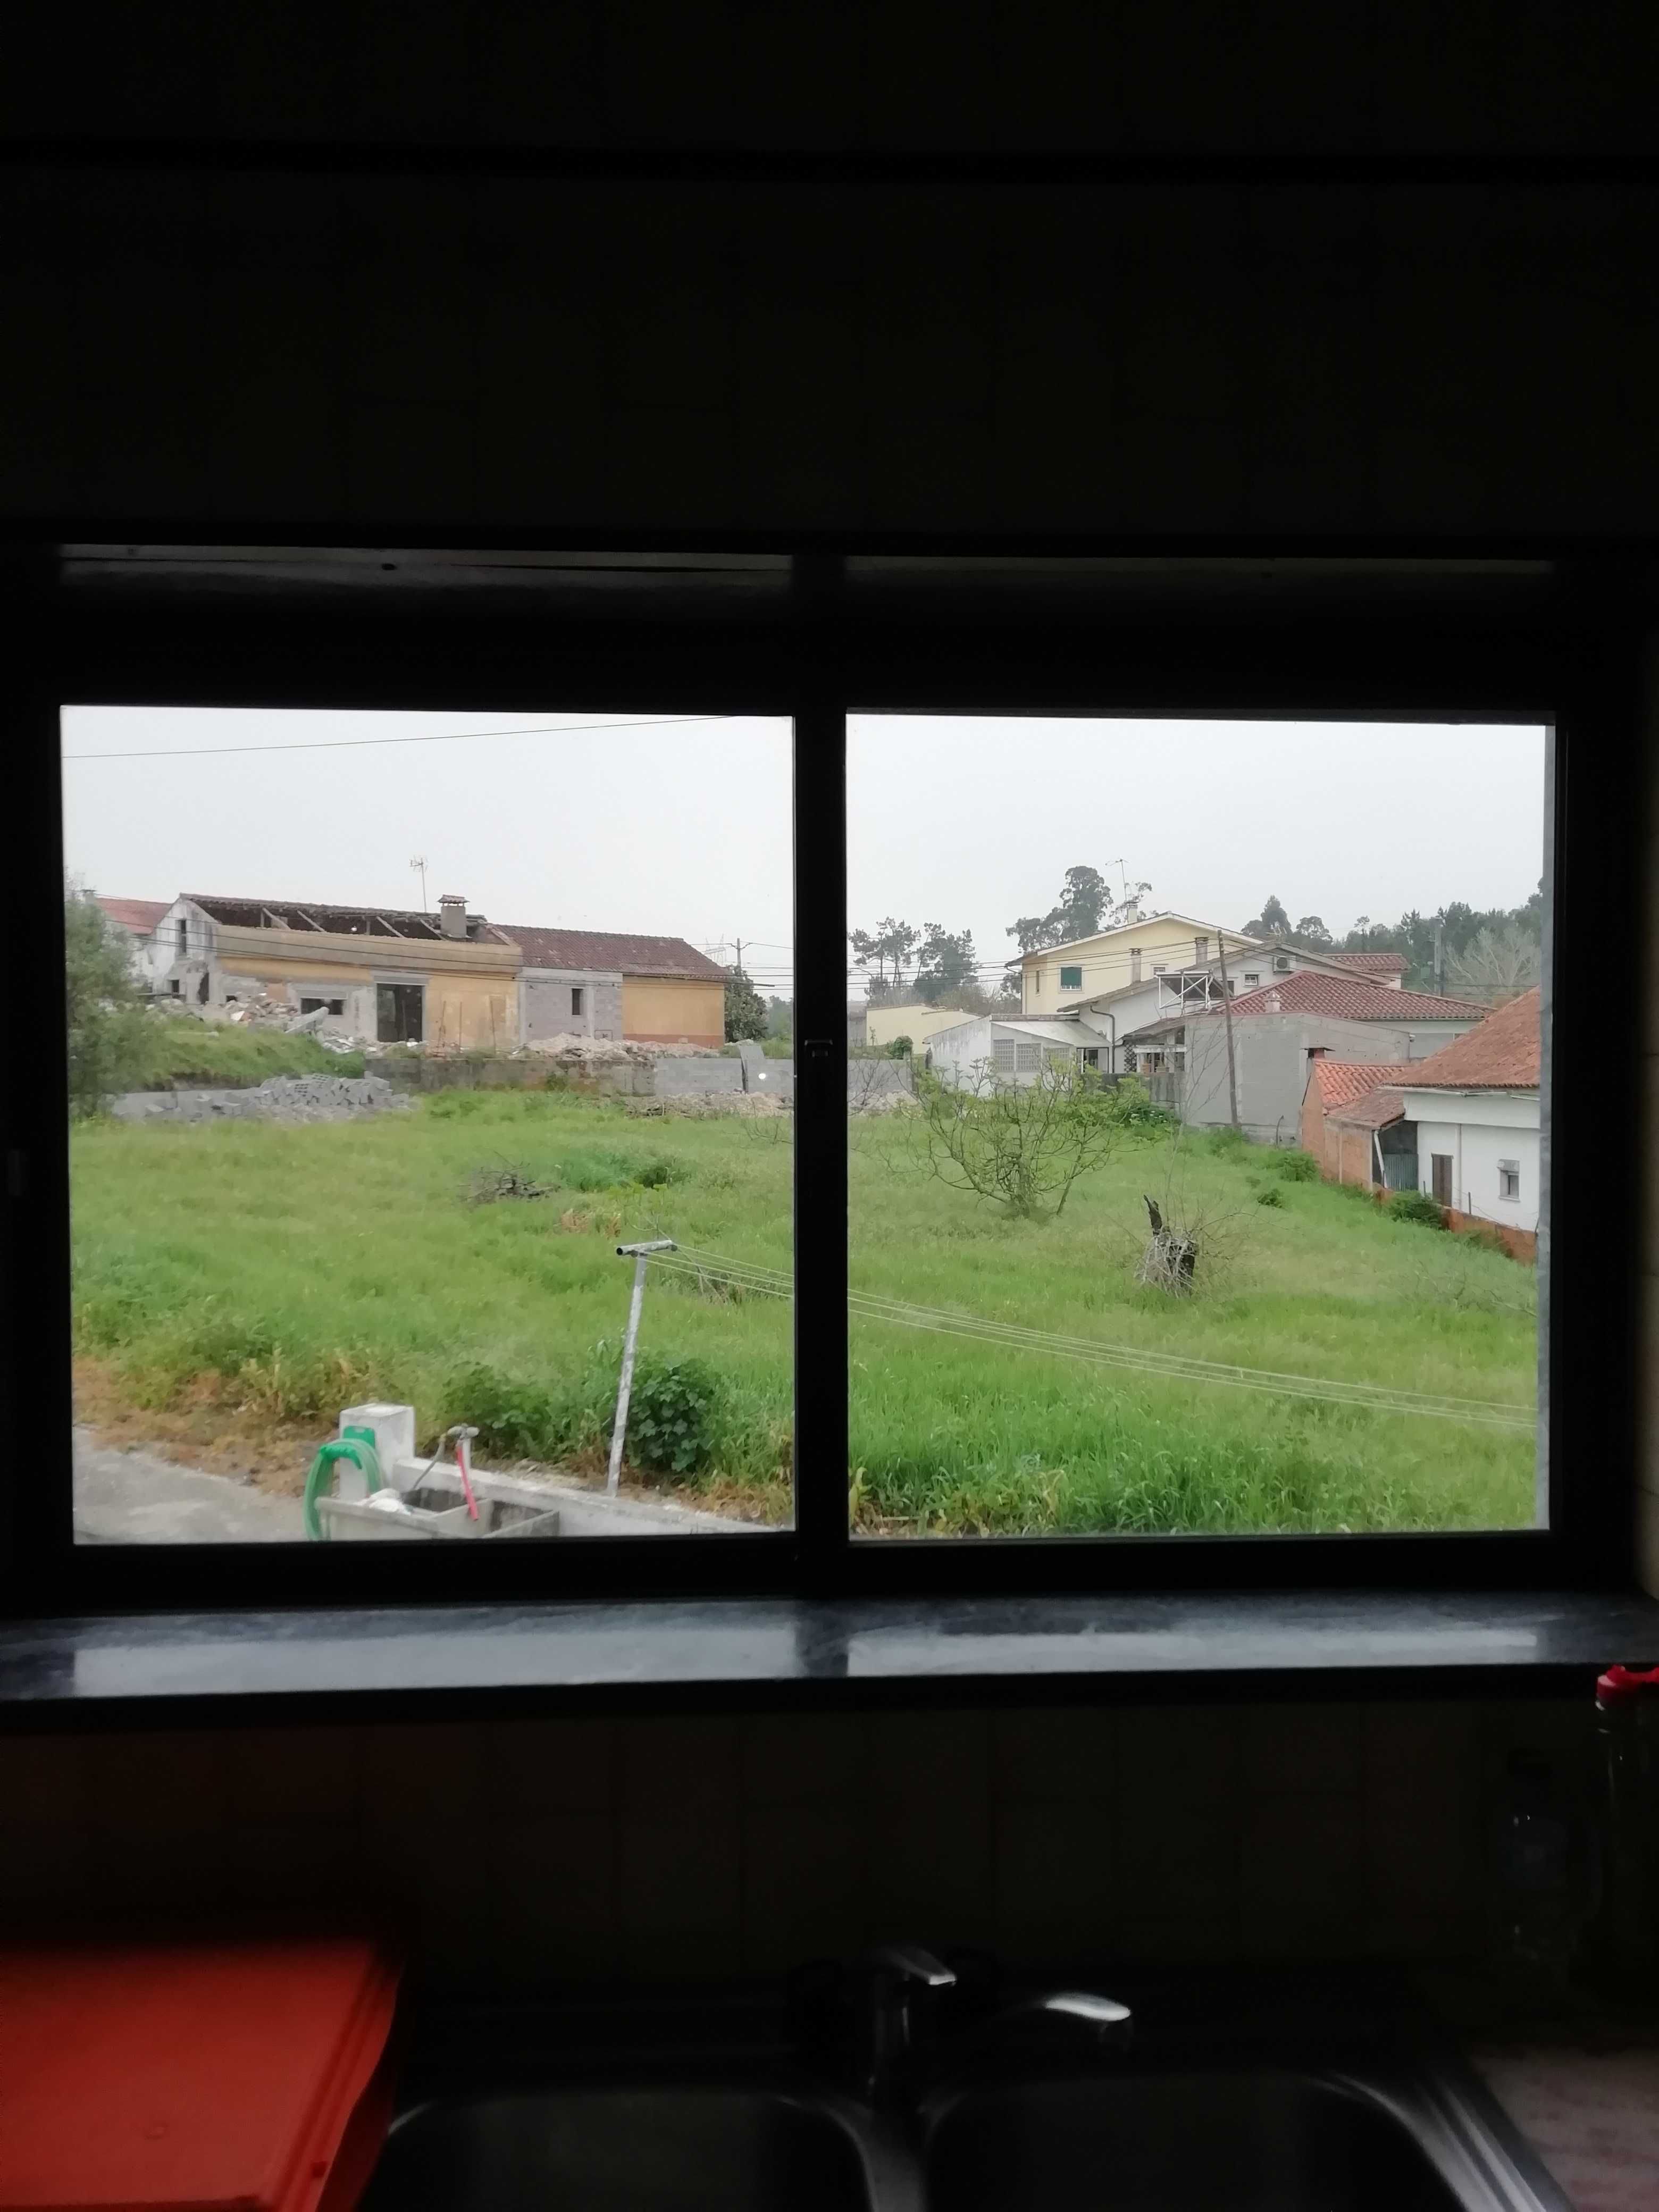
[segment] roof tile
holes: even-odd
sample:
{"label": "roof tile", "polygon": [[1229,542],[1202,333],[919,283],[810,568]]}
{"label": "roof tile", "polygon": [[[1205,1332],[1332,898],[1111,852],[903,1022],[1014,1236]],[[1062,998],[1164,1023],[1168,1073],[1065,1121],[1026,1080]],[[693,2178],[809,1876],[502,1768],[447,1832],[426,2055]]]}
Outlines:
{"label": "roof tile", "polygon": [[110,919],[124,927],[141,934],[149,934],[169,910],[172,902],[105,896],[96,896],[95,902]]}
{"label": "roof tile", "polygon": [[521,948],[526,966],[568,969],[609,969],[635,975],[726,981],[728,971],[681,938],[630,933],[542,928],[501,924],[502,933]]}
{"label": "roof tile", "polygon": [[1401,955],[1393,951],[1334,951],[1325,957],[1345,966],[1365,974],[1405,975],[1410,963]]}
{"label": "roof tile", "polygon": [[[1234,1018],[1274,1013],[1311,1013],[1334,1018],[1395,1022],[1479,1021],[1488,1010],[1471,1001],[1392,988],[1357,976],[1350,978],[1304,971],[1240,996],[1232,1002],[1231,1010]],[[1222,1017],[1218,1010],[1195,1018],[1213,1020]]]}
{"label": "roof tile", "polygon": [[1312,1077],[1321,1105],[1328,1115],[1352,1103],[1382,1085],[1407,1080],[1413,1064],[1356,1062],[1320,1058],[1312,1062]]}
{"label": "roof tile", "polygon": [[1408,1079],[1410,1088],[1531,1089],[1540,1085],[1541,1060],[1540,991],[1537,986],[1491,1012],[1479,1026],[1417,1065]]}

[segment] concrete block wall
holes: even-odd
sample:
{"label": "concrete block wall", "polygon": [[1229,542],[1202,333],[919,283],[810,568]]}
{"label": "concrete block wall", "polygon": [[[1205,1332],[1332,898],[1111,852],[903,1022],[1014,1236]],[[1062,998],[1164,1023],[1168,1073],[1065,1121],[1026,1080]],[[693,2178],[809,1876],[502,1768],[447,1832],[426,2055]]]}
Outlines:
{"label": "concrete block wall", "polygon": [[397,1915],[411,1932],[418,1971],[437,1986],[531,1987],[761,1974],[890,1936],[991,1945],[1014,1960],[1091,1954],[1152,1962],[1368,1957],[1435,1962],[1474,1959],[1486,1942],[1484,1827],[1507,1752],[1522,1742],[1547,1751],[1568,1797],[1584,1795],[1595,1757],[1588,1686],[1583,1702],[1513,1706],[1468,1703],[1143,1706],[1125,1709],[280,1727],[0,1739],[0,1927],[15,1933],[71,1920],[76,1928],[351,1902]]}

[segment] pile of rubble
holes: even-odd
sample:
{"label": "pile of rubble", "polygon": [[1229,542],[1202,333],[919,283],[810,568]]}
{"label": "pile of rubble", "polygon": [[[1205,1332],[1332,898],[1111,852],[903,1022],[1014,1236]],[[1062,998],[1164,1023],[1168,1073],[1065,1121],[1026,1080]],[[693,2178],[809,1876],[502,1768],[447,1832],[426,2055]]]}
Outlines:
{"label": "pile of rubble", "polygon": [[295,1015],[291,1002],[262,994],[228,1009],[223,1017],[228,1023],[251,1028],[271,1030],[291,1035],[307,1035],[325,1049],[340,1054],[363,1049],[367,1042],[347,1029],[337,1016],[331,1016],[325,1007]]}
{"label": "pile of rubble", "polygon": [[565,1032],[521,1045],[509,1056],[545,1059],[568,1068],[585,1070],[626,1065],[649,1065],[663,1058],[717,1057],[708,1048],[680,1043],[647,1043]]}
{"label": "pile of rubble", "polygon": [[262,1117],[289,1122],[334,1121],[388,1109],[410,1110],[414,1101],[384,1077],[368,1074],[356,1078],[327,1074],[271,1077],[245,1095],[256,1103],[255,1109]]}
{"label": "pile of rubble", "polygon": [[113,1101],[112,1111],[118,1120],[198,1122],[219,1119],[246,1119],[302,1123],[343,1121],[386,1110],[409,1110],[413,1102],[385,1078],[369,1075],[357,1078],[325,1074],[271,1077],[256,1087],[243,1089],[184,1089],[164,1092],[129,1093]]}

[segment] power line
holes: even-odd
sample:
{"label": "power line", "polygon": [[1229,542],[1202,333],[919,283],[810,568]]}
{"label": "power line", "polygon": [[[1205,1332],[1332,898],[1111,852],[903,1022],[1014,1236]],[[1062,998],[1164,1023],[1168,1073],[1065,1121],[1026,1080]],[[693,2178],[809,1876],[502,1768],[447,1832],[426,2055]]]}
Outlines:
{"label": "power line", "polygon": [[220,756],[457,742],[479,738],[499,738],[544,734],[569,734],[728,721],[737,718],[722,714],[699,714],[580,724],[529,726],[521,728],[326,740],[305,740],[295,743],[198,747],[184,747],[63,755],[64,762],[153,759],[159,757],[204,757]]}
{"label": "power line", "polygon": [[[1534,1417],[1528,1408],[1501,1402],[1410,1391],[1389,1386],[1297,1375],[1098,1342],[922,1306],[870,1293],[848,1291],[848,1308],[853,1314],[930,1333],[945,1334],[1151,1376],[1166,1381],[1208,1382],[1268,1395],[1312,1399],[1399,1416],[1414,1415],[1509,1429],[1530,1429]],[[656,1263],[682,1274],[726,1281],[763,1295],[793,1297],[793,1279],[787,1273],[684,1246],[673,1255],[660,1255]]]}

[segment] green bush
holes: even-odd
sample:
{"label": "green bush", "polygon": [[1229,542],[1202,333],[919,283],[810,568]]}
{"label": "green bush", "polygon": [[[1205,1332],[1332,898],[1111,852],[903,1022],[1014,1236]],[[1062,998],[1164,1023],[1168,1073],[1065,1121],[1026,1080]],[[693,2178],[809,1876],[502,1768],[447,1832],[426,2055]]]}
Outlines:
{"label": "green bush", "polygon": [[1442,1208],[1431,1196],[1419,1191],[1401,1191],[1395,1192],[1387,1200],[1383,1209],[1391,1219],[1413,1223],[1441,1230],[1445,1226]]}
{"label": "green bush", "polygon": [[690,1172],[688,1164],[682,1160],[665,1156],[648,1160],[636,1166],[632,1172],[632,1181],[645,1188],[660,1188],[686,1180]]}
{"label": "green bush", "polygon": [[1303,1150],[1290,1148],[1275,1153],[1272,1162],[1273,1171],[1284,1181],[1302,1183],[1318,1180],[1319,1164],[1311,1154]]}
{"label": "green bush", "polygon": [[1206,1140],[1211,1153],[1224,1158],[1236,1160],[1241,1158],[1249,1147],[1249,1142],[1242,1131],[1227,1125],[1222,1125],[1209,1130]]}
{"label": "green bush", "polygon": [[908,1035],[901,1034],[890,1040],[885,1049],[888,1057],[894,1060],[904,1060],[913,1056],[914,1048],[912,1040]]}
{"label": "green bush", "polygon": [[564,1445],[567,1425],[560,1402],[552,1392],[536,1384],[514,1380],[480,1363],[459,1371],[451,1380],[444,1395],[442,1425],[462,1422],[477,1426],[479,1452],[514,1458],[547,1461],[556,1458]]}
{"label": "green bush", "polygon": [[1285,1201],[1283,1191],[1277,1184],[1268,1184],[1256,1190],[1256,1203],[1265,1206],[1276,1208],[1284,1206]]}
{"label": "green bush", "polygon": [[635,1371],[630,1400],[626,1442],[627,1456],[638,1468],[683,1476],[701,1472],[714,1455],[725,1394],[720,1379],[707,1364],[695,1357],[662,1361],[642,1361]]}

